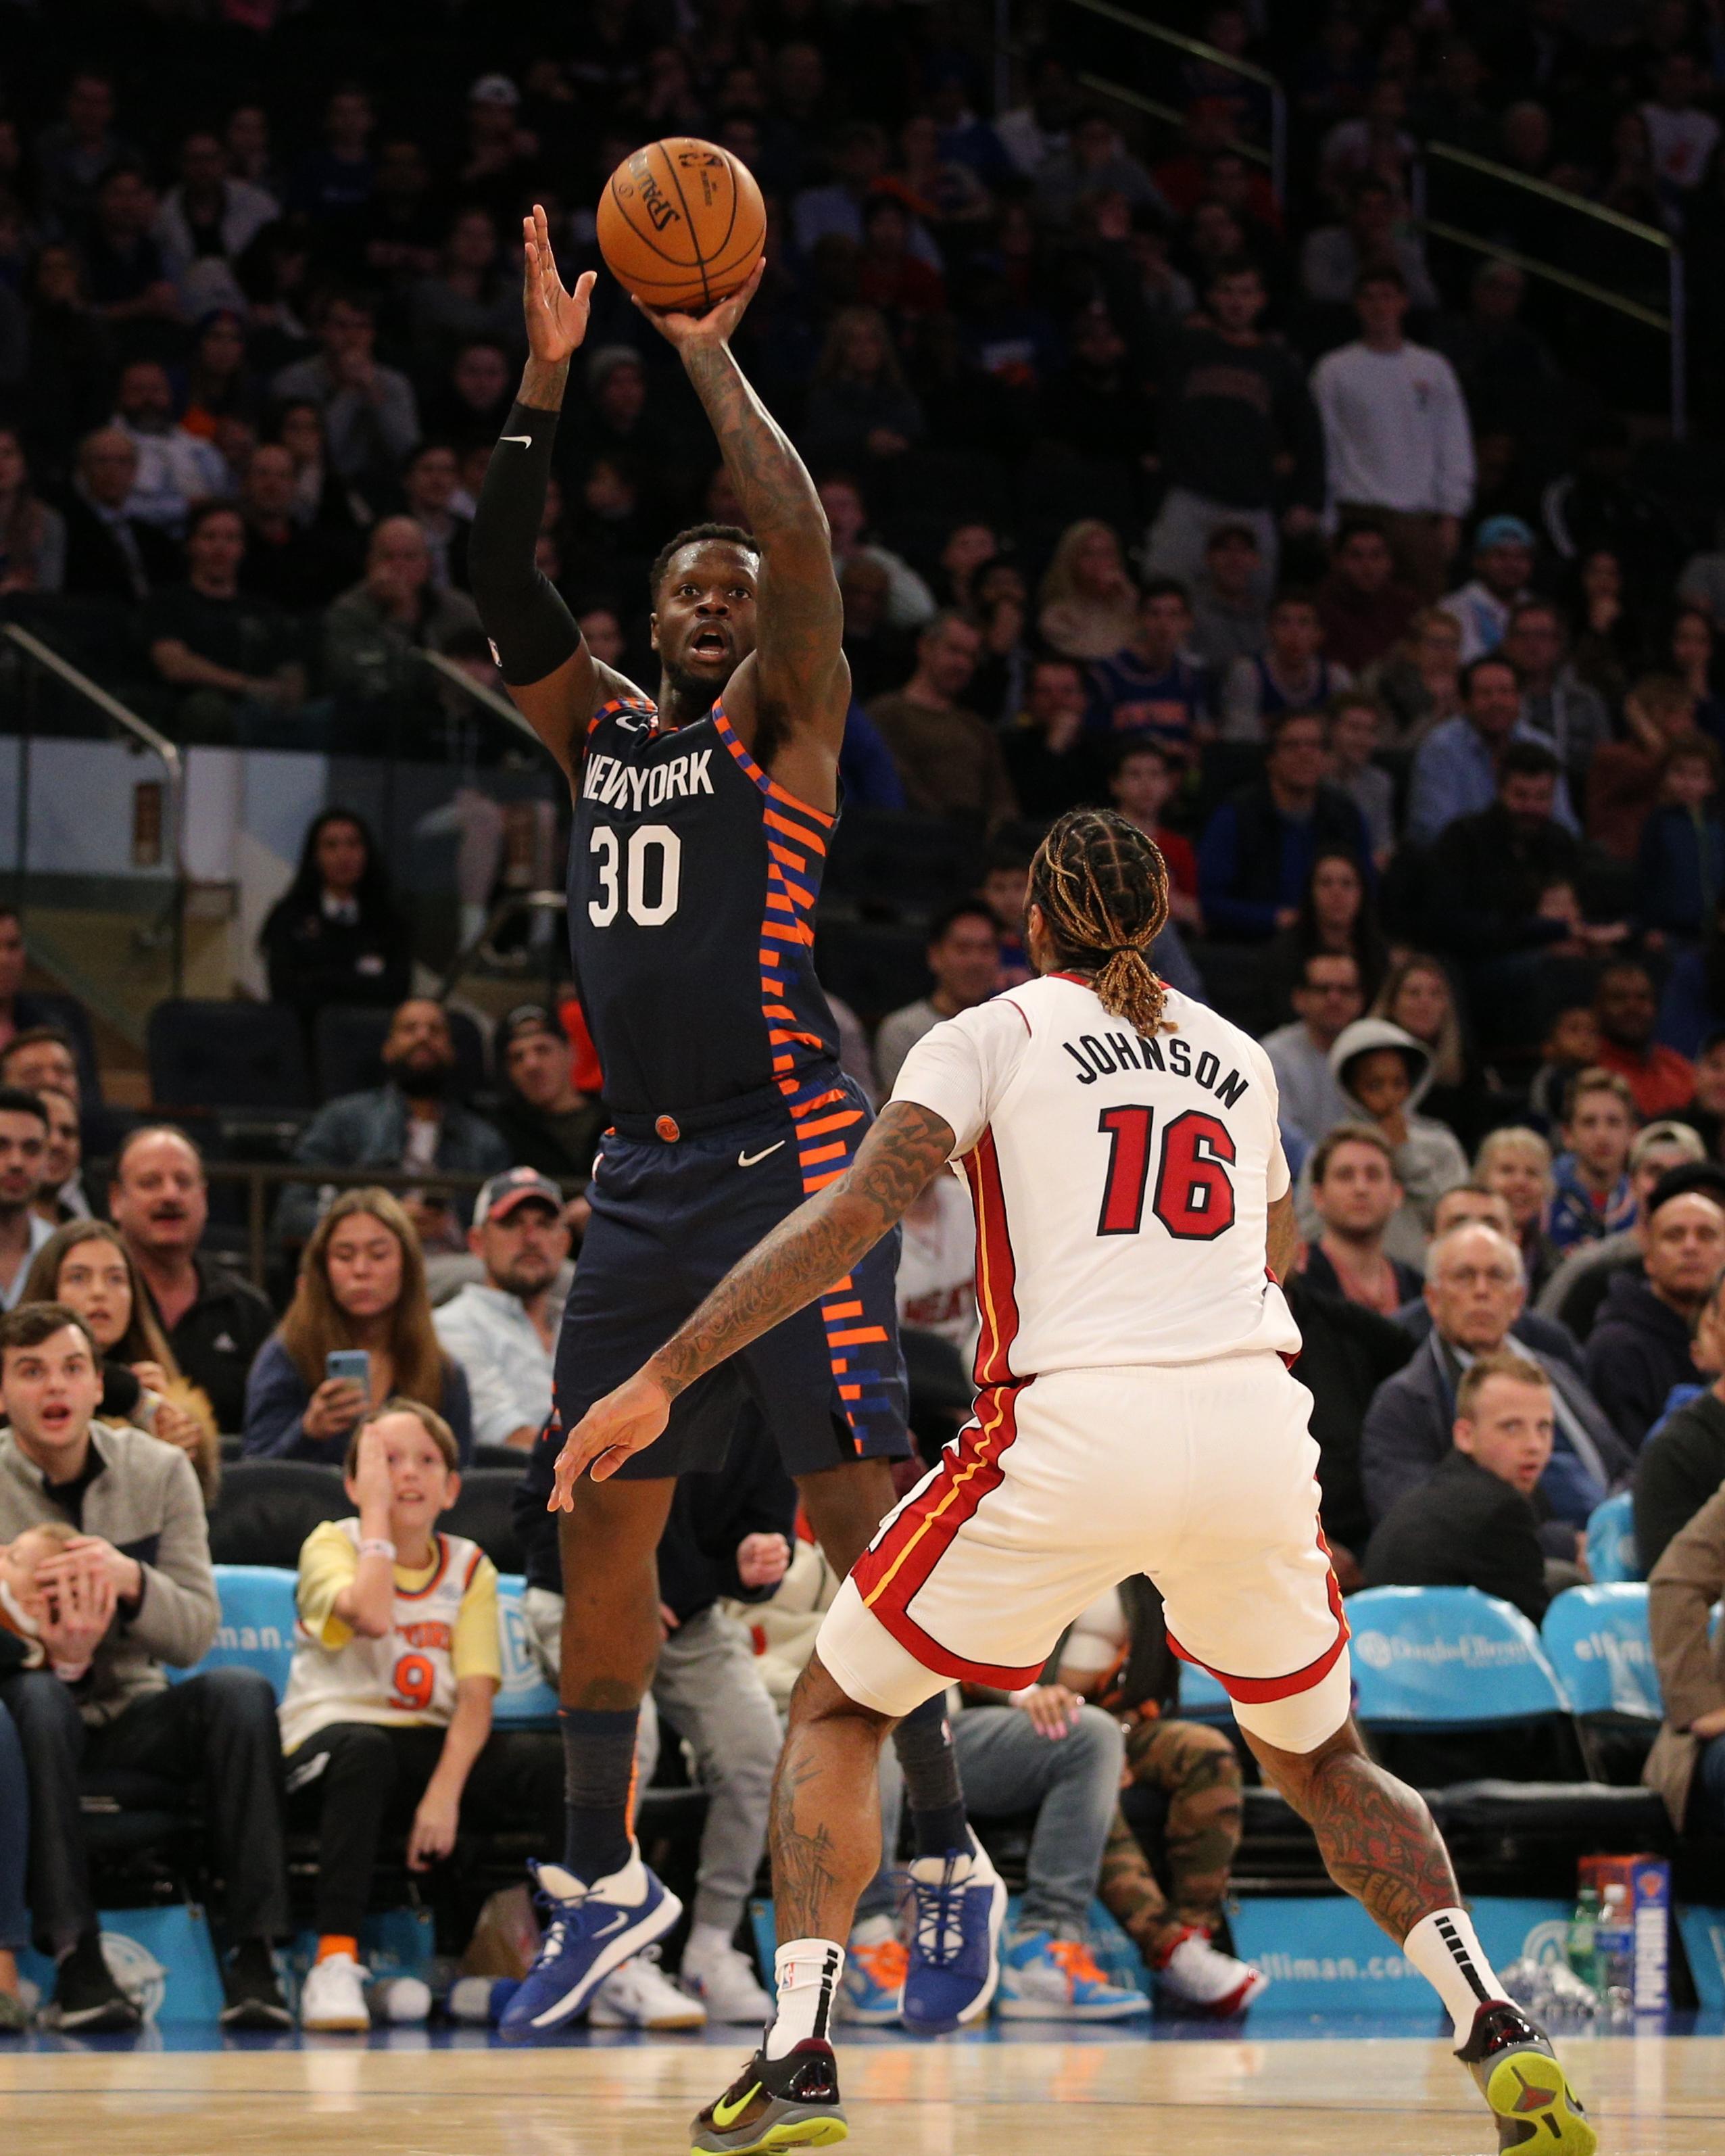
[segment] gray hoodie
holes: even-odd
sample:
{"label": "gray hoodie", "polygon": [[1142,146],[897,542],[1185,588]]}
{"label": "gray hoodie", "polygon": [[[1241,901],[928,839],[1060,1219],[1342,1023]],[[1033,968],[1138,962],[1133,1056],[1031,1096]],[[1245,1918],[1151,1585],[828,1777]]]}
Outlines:
{"label": "gray hoodie", "polygon": [[[1469,1163],[1457,1139],[1446,1126],[1413,1112],[1432,1083],[1431,1057],[1426,1048],[1404,1030],[1384,1019],[1366,1017],[1345,1028],[1330,1049],[1328,1062],[1342,1093],[1359,1122],[1373,1122],[1348,1084],[1348,1067],[1358,1056],[1375,1049],[1396,1048],[1408,1062],[1413,1082],[1405,1111],[1409,1137],[1394,1151],[1396,1173],[1405,1199],[1387,1229],[1383,1247],[1389,1256],[1414,1266],[1422,1265],[1438,1198],[1468,1178]],[[1296,1191],[1296,1214],[1302,1235],[1312,1241],[1322,1229],[1313,1203],[1309,1160],[1302,1170]]]}

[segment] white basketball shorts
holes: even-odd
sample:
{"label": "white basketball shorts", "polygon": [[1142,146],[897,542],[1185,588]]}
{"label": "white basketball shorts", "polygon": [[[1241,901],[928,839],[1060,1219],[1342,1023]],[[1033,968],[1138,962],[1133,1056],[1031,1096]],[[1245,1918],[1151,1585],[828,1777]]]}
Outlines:
{"label": "white basketball shorts", "polygon": [[1056,1372],[978,1394],[974,1420],[885,1522],[843,1587],[818,1635],[817,1653],[848,1695],[878,1712],[901,1717],[951,1680],[1015,1689],[1036,1681],[1063,1630],[1099,1593],[1142,1571],[1162,1590],[1170,1642],[1183,1658],[1207,1668],[1231,1694],[1239,1722],[1285,1750],[1309,1751],[1342,1725],[1348,1711],[1348,1628],[1318,1519],[1317,1449],[1307,1428],[1311,1398],[1273,1353],[1184,1366],[1124,1367]]}

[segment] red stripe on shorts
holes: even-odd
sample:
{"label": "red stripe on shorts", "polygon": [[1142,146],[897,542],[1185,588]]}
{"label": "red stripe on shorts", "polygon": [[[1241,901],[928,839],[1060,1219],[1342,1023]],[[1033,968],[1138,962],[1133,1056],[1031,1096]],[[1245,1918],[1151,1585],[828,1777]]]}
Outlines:
{"label": "red stripe on shorts", "polygon": [[[1332,1564],[1328,1573],[1328,1601],[1337,1625],[1337,1637],[1325,1652],[1301,1669],[1283,1676],[1263,1679],[1244,1677],[1215,1669],[1182,1646],[1169,1630],[1167,1634],[1168,1645],[1179,1659],[1205,1670],[1221,1684],[1231,1698],[1245,1704],[1267,1703],[1289,1698],[1315,1688],[1331,1673],[1351,1636],[1337,1579]],[[1317,1543],[1328,1561],[1329,1556],[1327,1543],[1320,1529]]]}
{"label": "red stripe on shorts", "polygon": [[985,1128],[976,1145],[961,1163],[970,1189],[976,1222],[976,1287],[982,1323],[973,1377],[978,1389],[1004,1385],[1013,1382],[1009,1354],[1020,1323],[1015,1300],[1015,1270],[997,1152],[991,1130]]}

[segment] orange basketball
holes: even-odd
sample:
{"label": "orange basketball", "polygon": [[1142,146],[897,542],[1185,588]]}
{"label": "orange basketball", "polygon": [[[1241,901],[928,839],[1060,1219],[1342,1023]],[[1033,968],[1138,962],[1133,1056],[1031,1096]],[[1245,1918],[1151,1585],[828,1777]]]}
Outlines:
{"label": "orange basketball", "polygon": [[697,138],[672,136],[634,151],[611,175],[597,207],[597,236],[605,262],[624,289],[655,310],[705,311],[745,284],[764,247],[767,218],[761,192],[751,172],[726,150]]}

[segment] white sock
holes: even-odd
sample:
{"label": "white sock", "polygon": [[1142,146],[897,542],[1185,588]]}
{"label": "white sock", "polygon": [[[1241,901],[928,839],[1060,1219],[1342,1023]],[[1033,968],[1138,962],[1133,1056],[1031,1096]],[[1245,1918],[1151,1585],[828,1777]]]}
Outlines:
{"label": "white sock", "polygon": [[1420,1922],[1404,1941],[1404,1953],[1414,1967],[1436,1989],[1454,2024],[1458,2043],[1464,2043],[1471,2034],[1477,2008],[1490,2001],[1508,1999],[1508,1995],[1482,1950],[1467,1913],[1458,1907],[1436,1911]]}
{"label": "white sock", "polygon": [[763,2048],[768,2060],[784,2057],[799,2041],[813,2037],[825,2039],[829,2035],[831,2012],[845,1963],[845,1948],[834,1941],[806,1938],[779,1945],[774,1958],[778,2005],[776,2019],[765,2036]]}

